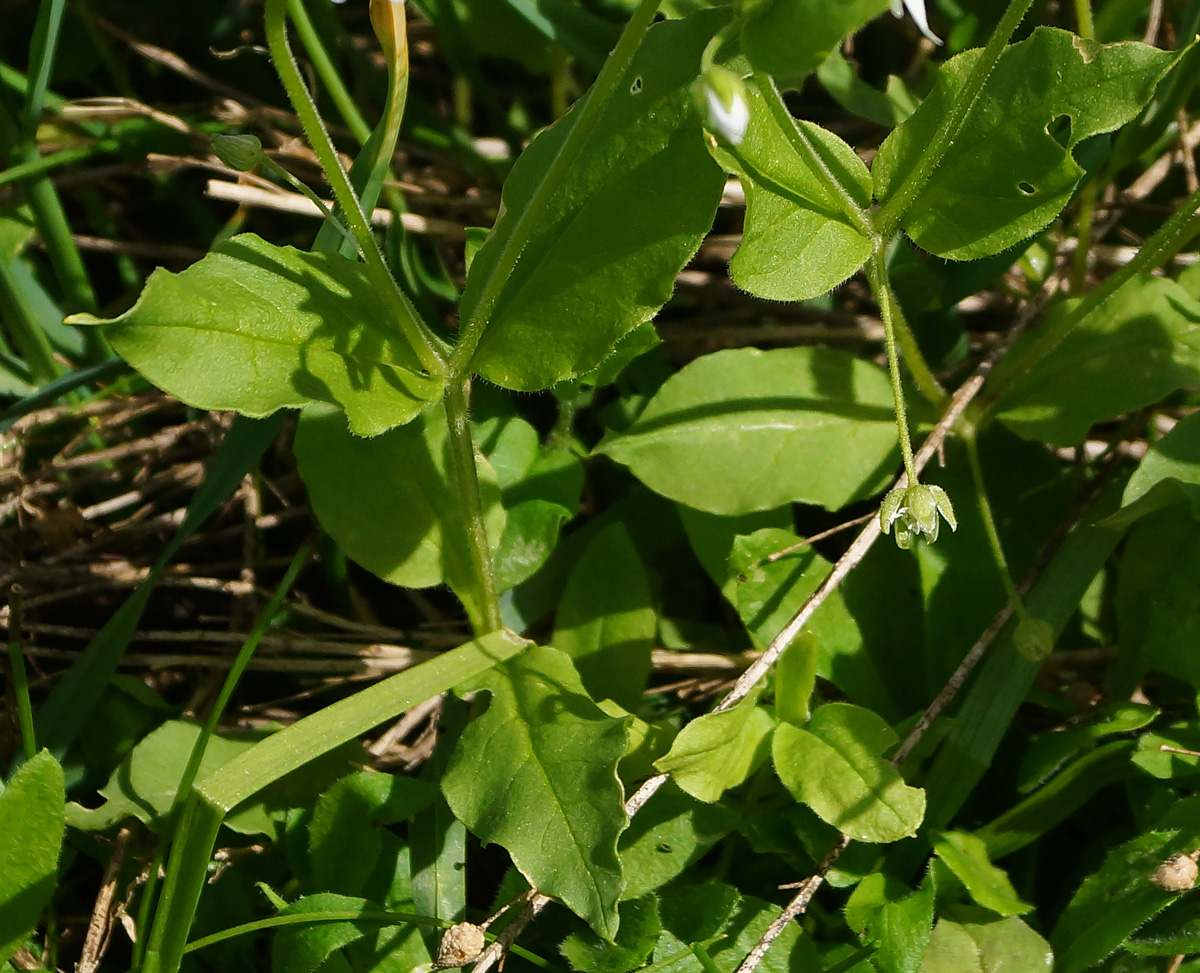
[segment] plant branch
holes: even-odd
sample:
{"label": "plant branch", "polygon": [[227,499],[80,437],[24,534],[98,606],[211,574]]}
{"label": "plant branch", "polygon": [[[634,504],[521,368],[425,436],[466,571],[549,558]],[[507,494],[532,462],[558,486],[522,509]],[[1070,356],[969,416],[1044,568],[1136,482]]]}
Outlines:
{"label": "plant branch", "polygon": [[437,346],[437,340],[428,330],[409,300],[392,277],[356,195],[298,69],[287,35],[285,18],[288,0],[265,0],[265,27],[270,53],[283,85],[362,253],[367,271],[375,288],[389,307],[395,321],[425,369],[432,375],[446,375],[446,362]]}
{"label": "plant branch", "polygon": [[870,214],[856,202],[849,189],[836,177],[807,134],[788,110],[773,78],[769,75],[756,71],[754,79],[772,116],[798,155],[808,168],[822,175],[827,189],[834,195],[839,205],[855,230],[872,242],[877,242],[877,233]]}
{"label": "plant branch", "polygon": [[[605,107],[631,63],[658,9],[659,0],[641,0],[629,22],[582,104],[576,106],[577,115],[528,204],[516,215],[498,256],[484,279],[479,298],[463,326],[449,363],[450,376],[460,377],[468,373],[474,352],[490,320],[500,296],[537,223],[567,173],[575,163],[595,128]],[[568,124],[567,118],[556,124]]]}
{"label": "plant branch", "polygon": [[475,457],[475,450],[469,424],[469,380],[459,379],[450,382],[446,387],[445,404],[454,477],[462,505],[461,513],[467,533],[468,545],[480,603],[472,614],[483,627],[474,634],[481,636],[500,629],[502,625],[491,551],[487,536]]}
{"label": "plant branch", "polygon": [[1033,0],[1012,0],[985,47],[975,60],[970,73],[947,111],[934,135],[898,188],[875,215],[874,225],[881,236],[889,240],[898,230],[904,217],[958,136],[986,81]]}

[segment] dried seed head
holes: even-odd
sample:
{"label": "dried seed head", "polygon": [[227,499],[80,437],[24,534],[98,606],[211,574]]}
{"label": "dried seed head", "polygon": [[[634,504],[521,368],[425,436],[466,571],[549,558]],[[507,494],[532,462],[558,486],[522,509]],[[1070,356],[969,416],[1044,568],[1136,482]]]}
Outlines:
{"label": "dried seed head", "polygon": [[1196,862],[1191,856],[1184,854],[1176,854],[1165,860],[1149,879],[1152,883],[1165,891],[1174,892],[1180,892],[1192,889],[1196,882],[1199,870]]}
{"label": "dried seed head", "polygon": [[435,969],[458,968],[475,961],[481,954],[486,943],[484,931],[480,926],[467,922],[461,922],[449,928],[443,936],[435,963]]}

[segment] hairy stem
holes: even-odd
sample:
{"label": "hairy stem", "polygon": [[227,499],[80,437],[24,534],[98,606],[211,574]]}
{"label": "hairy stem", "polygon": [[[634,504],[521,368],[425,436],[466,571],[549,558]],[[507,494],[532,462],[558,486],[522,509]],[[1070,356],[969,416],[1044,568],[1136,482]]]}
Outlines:
{"label": "hairy stem", "polygon": [[429,332],[405,294],[399,288],[387,267],[361,206],[299,71],[287,37],[285,16],[289,0],[267,0],[265,10],[266,35],[271,56],[285,89],[361,251],[368,274],[381,297],[387,303],[395,321],[424,367],[431,375],[446,375],[446,363],[438,347],[437,339]]}
{"label": "hairy stem", "polygon": [[1026,614],[1020,596],[1012,579],[1011,574],[996,525],[986,488],[979,459],[975,429],[965,421],[959,426],[959,432],[965,443],[973,482],[989,545],[1007,595],[1009,604],[1020,619],[1025,620]]}
{"label": "hairy stem", "polygon": [[1013,34],[1031,5],[1033,0],[1012,0],[985,47],[977,58],[965,83],[956,96],[933,137],[899,187],[876,214],[874,225],[883,238],[890,238],[897,232],[905,215],[959,134],[979,94]]}
{"label": "hairy stem", "polygon": [[893,318],[891,297],[888,287],[882,246],[878,245],[867,265],[869,283],[879,304],[885,335],[885,343],[895,408],[896,422],[904,466],[909,485],[917,483],[917,472],[915,468],[899,367],[899,362]]}
{"label": "hairy stem", "polygon": [[469,380],[459,379],[449,383],[446,388],[445,403],[454,476],[462,502],[461,514],[466,528],[469,551],[479,599],[477,624],[483,626],[475,633],[480,636],[500,629],[502,625],[492,555],[487,536],[475,457],[475,449],[468,420]]}

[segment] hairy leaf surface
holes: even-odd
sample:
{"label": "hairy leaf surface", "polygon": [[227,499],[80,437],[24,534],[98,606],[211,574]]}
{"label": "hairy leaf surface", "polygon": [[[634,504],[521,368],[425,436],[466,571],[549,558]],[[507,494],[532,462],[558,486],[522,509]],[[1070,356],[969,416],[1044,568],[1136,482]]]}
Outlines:
{"label": "hairy leaf surface", "polygon": [[[1006,48],[971,110],[962,131],[908,211],[902,226],[921,248],[950,259],[965,260],[995,254],[1043,229],[1065,207],[1084,172],[1072,152],[1087,137],[1112,131],[1132,119],[1149,100],[1175,55],[1133,41],[1104,45],[1053,28],[1038,27],[1028,39]],[[885,203],[912,169],[982,52],[972,49],[953,58],[940,69],[935,87],[919,108],[884,141],[872,169],[876,198]]]}

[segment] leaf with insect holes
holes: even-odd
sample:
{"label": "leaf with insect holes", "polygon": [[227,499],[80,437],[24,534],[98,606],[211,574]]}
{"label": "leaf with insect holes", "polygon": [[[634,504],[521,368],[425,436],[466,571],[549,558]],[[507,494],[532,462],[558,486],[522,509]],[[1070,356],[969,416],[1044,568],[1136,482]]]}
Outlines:
{"label": "leaf with insect holes", "polygon": [[345,410],[352,431],[368,437],[409,421],[442,395],[442,382],[426,374],[399,329],[385,326],[393,317],[359,262],[336,254],[307,252],[273,245],[250,233],[234,236],[180,274],[155,269],[135,307],[115,318],[102,319],[86,314],[73,315],[68,323],[100,325],[113,348],[151,382],[196,408],[233,411],[259,418],[283,408],[303,408],[317,403],[335,403]]}
{"label": "leaf with insect holes", "polygon": [[[651,27],[625,77],[621,79],[578,156],[531,227],[515,266],[507,276],[472,361],[472,369],[505,388],[536,390],[589,372],[601,363],[624,336],[652,318],[673,292],[675,278],[710,229],[725,179],[709,155],[689,87],[697,75],[704,47],[727,16],[723,11],[706,11],[685,20],[662,23]],[[505,182],[500,213],[493,231],[472,262],[462,299],[461,320],[470,322],[502,253],[511,244],[513,229],[542,187],[546,173],[591,96],[585,96],[566,116],[537,136],[517,161]]]}
{"label": "leaf with insect holes", "polygon": [[461,737],[442,782],[443,791],[453,813],[484,842],[503,845],[516,866],[536,889],[561,901],[610,942],[618,930],[617,904],[623,886],[616,842],[627,824],[617,766],[626,746],[625,720],[607,717],[587,695],[569,658],[554,648],[535,646],[516,658],[500,664],[458,690],[491,693],[487,711],[470,723]]}
{"label": "leaf with insect holes", "polygon": [[[1050,223],[1066,205],[1085,172],[1072,153],[1083,139],[1119,128],[1138,114],[1177,55],[1137,43],[1098,44],[1056,29],[1039,27],[1025,40],[1006,48],[966,118],[962,130],[904,216],[902,227],[921,248],[948,259],[967,260],[995,254],[1027,238]],[[983,51],[976,48],[957,55],[940,67],[934,88],[921,105],[883,142],[872,168],[876,198],[885,205],[915,166]]]}

